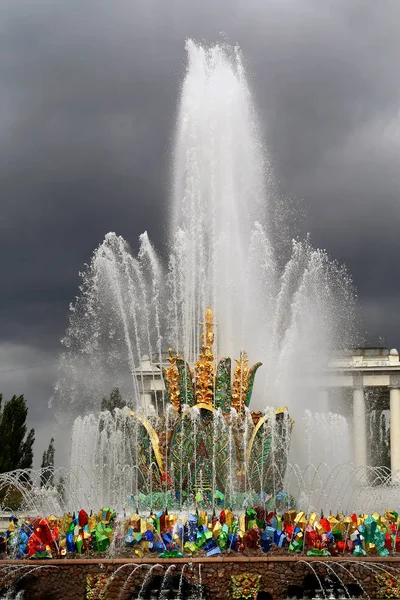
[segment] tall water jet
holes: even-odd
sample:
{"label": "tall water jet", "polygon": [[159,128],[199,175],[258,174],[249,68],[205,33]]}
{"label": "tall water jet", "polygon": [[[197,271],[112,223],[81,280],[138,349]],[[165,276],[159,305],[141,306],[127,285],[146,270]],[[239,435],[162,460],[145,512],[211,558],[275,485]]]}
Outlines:
{"label": "tall water jet", "polygon": [[[169,345],[188,362],[185,378],[201,351],[201,322],[208,306],[212,306],[216,321],[214,372],[220,356],[237,356],[245,347],[251,361],[259,360],[263,362],[254,391],[254,405],[261,411],[267,406],[287,406],[300,423],[305,408],[322,411],[318,400],[318,378],[326,365],[332,349],[345,346],[351,341],[355,302],[350,278],[344,268],[330,260],[324,250],[314,249],[308,239],[290,241],[283,260],[281,252],[283,242],[276,215],[282,200],[276,195],[267,152],[261,141],[259,126],[239,49],[218,44],[209,48],[187,41],[188,60],[178,112],[173,169],[170,252],[164,263],[159,259],[146,233],[141,236],[139,254],[134,258],[126,241],[112,232],[107,235],[83,273],[80,294],[71,307],[70,326],[63,341],[65,348],[60,365],[60,377],[55,392],[56,401],[65,408],[67,398],[74,414],[99,410],[100,399],[114,387],[120,387],[126,404],[138,414],[144,410],[152,427],[164,428],[166,439],[170,435],[172,414],[166,404],[164,388],[159,384]],[[197,417],[195,412],[186,419],[195,437],[202,436]],[[130,449],[126,459],[139,481],[138,456]],[[80,422],[75,425],[73,444],[81,445],[85,429]],[[300,426],[296,455],[308,460]],[[97,423],[96,452],[108,442]],[[232,423],[223,423],[228,445],[232,448]],[[145,392],[153,398],[153,417],[143,402]],[[128,452],[115,453],[118,466],[124,468],[123,459]],[[92,453],[86,448],[88,459],[85,469],[93,469]],[[179,469],[185,472],[194,466],[180,462]],[[228,475],[232,492],[235,485],[231,467]],[[141,425],[131,426],[134,436],[141,430]],[[120,435],[107,431],[116,444]],[[169,449],[165,445],[165,460],[170,460]],[[176,460],[171,466],[178,477]],[[215,488],[215,470],[210,485]],[[220,421],[214,416],[214,430]],[[149,456],[150,466],[155,464],[153,456]],[[243,437],[245,448],[249,438]],[[245,473],[245,485],[250,484]]]}
{"label": "tall water jet", "polygon": [[267,211],[264,178],[265,161],[258,133],[258,125],[239,51],[218,45],[207,49],[189,40],[187,44],[188,62],[179,109],[175,151],[171,238],[173,249],[170,264],[170,283],[176,292],[174,296],[176,320],[170,320],[178,346],[191,361],[198,354],[199,324],[207,306],[213,306],[218,321],[217,342],[220,355],[231,355],[243,345],[245,332],[244,316],[248,308],[247,291],[243,279],[248,268],[248,252],[253,224],[256,218],[262,220]]}
{"label": "tall water jet", "polygon": [[354,297],[350,277],[344,268],[329,259],[325,251],[313,248],[309,240],[293,240],[286,253],[290,258],[285,262],[280,255],[282,241],[276,214],[282,203],[276,192],[267,151],[261,140],[257,118],[239,50],[221,45],[206,48],[189,40],[187,44],[188,64],[179,108],[175,151],[170,260],[167,280],[170,292],[168,323],[170,327],[168,339],[173,340],[176,348],[192,361],[198,355],[201,317],[208,305],[213,306],[217,322],[216,341],[219,356],[231,355],[239,348],[246,348],[251,358],[261,360],[264,364],[255,393],[255,403],[260,408],[270,405],[289,405],[300,418],[306,407],[320,409],[315,380],[326,365],[333,348],[344,347],[351,343],[354,330]]}

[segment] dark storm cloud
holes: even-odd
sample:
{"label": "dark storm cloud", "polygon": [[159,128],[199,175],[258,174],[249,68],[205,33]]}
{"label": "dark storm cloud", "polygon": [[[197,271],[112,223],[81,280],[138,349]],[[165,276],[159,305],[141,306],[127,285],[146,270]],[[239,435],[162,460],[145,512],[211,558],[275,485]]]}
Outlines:
{"label": "dark storm cloud", "polygon": [[[10,0],[1,3],[0,74],[1,189],[0,244],[2,288],[0,310],[2,371],[11,363],[15,368],[53,362],[65,326],[68,307],[77,290],[79,270],[108,231],[115,230],[135,247],[139,233],[147,229],[156,246],[164,252],[167,236],[170,155],[179,87],[184,69],[184,39],[189,36],[212,42],[225,37],[242,47],[267,143],[283,193],[301,199],[307,212],[300,231],[310,231],[312,241],[349,266],[359,291],[366,327],[374,333],[386,336],[390,345],[400,344],[397,305],[400,287],[397,264],[398,234],[400,222],[399,116],[400,97],[398,71],[400,6],[396,0],[374,3],[352,0],[325,2],[318,0],[226,0],[197,2],[149,0],[28,1]],[[52,371],[26,372],[2,374],[2,385],[9,393],[25,391],[32,407],[32,420],[46,422],[44,407],[51,389]]]}

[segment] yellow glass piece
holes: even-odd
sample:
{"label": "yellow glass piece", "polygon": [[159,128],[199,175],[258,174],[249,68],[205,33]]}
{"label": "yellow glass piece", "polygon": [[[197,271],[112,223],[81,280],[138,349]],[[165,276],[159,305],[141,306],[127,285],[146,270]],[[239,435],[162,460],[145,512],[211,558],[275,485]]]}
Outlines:
{"label": "yellow glass piece", "polygon": [[146,525],[146,529],[152,532],[153,530],[154,532],[154,525],[153,520],[149,520],[148,518]]}
{"label": "yellow glass piece", "polygon": [[372,554],[377,554],[378,552],[377,548],[375,543],[366,543],[365,546],[367,553]]}
{"label": "yellow glass piece", "polygon": [[143,519],[141,519],[140,524],[140,531],[141,533],[145,533],[147,530],[147,524],[145,520]]}
{"label": "yellow glass piece", "polygon": [[[315,522],[316,520],[317,522],[318,516],[317,518],[317,513],[313,512],[309,514],[308,521],[308,525],[313,526]],[[330,521],[331,525],[332,523],[329,516],[328,519]],[[336,519],[335,520],[336,522]]]}
{"label": "yellow glass piece", "polygon": [[141,527],[141,518],[140,516],[136,514],[132,514],[130,518],[130,524],[133,528],[136,531],[140,531]]}
{"label": "yellow glass piece", "polygon": [[222,530],[222,526],[220,522],[218,521],[217,521],[214,526],[213,529],[213,537],[217,538],[220,534]]}
{"label": "yellow glass piece", "polygon": [[356,523],[354,522],[350,525],[349,530],[349,535],[350,535],[355,532],[358,531],[358,527]]}
{"label": "yellow glass piece", "polygon": [[204,524],[207,528],[208,526],[208,515],[206,511],[201,511],[203,510],[199,511],[199,523],[200,525]]}
{"label": "yellow glass piece", "polygon": [[304,512],[301,512],[296,515],[295,522],[296,526],[303,530],[304,530],[307,524],[306,516],[305,516]]}
{"label": "yellow glass piece", "polygon": [[170,515],[166,515],[165,520],[166,528],[173,527],[177,521],[178,520],[178,516],[174,514],[168,514]]}
{"label": "yellow glass piece", "polygon": [[239,529],[244,532],[246,531],[245,515],[243,513],[239,518]]}
{"label": "yellow glass piece", "polygon": [[390,527],[388,519],[384,518],[386,517],[381,517],[380,521],[381,525],[383,525],[386,529],[390,529],[388,528]]}
{"label": "yellow glass piece", "polygon": [[371,515],[373,519],[379,523],[381,519],[381,517],[379,513],[375,512]]}
{"label": "yellow glass piece", "polygon": [[88,527],[89,531],[93,531],[95,529],[98,522],[98,518],[96,514],[94,514],[88,518]]}
{"label": "yellow glass piece", "polygon": [[231,529],[233,524],[234,516],[232,512],[228,509],[226,510],[225,511],[225,521],[229,529]]}
{"label": "yellow glass piece", "polygon": [[295,521],[296,516],[297,514],[295,510],[291,510],[284,513],[284,520],[285,524],[292,525]]}
{"label": "yellow glass piece", "polygon": [[72,521],[72,515],[69,513],[64,513],[62,527],[62,531],[65,533],[68,529]]}
{"label": "yellow glass piece", "polygon": [[348,516],[346,516],[343,520],[344,523],[347,524],[351,524],[352,522],[352,518],[349,514]]}

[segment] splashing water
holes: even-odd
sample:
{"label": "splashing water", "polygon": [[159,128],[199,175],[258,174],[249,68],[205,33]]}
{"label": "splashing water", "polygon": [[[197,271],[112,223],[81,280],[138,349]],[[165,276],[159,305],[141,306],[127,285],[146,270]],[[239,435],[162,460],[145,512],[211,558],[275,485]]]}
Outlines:
{"label": "splashing water", "polygon": [[[237,356],[243,347],[248,351],[250,359],[263,361],[254,391],[253,408],[287,405],[292,415],[302,416],[305,408],[317,408],[316,380],[327,362],[332,350],[350,344],[353,330],[355,299],[350,278],[345,269],[329,259],[325,251],[313,248],[309,240],[285,242],[277,195],[267,152],[261,141],[259,124],[248,85],[240,50],[219,44],[209,48],[187,41],[188,65],[182,88],[177,122],[173,174],[170,251],[167,260],[159,260],[146,232],[141,236],[138,256],[133,256],[127,243],[114,233],[108,233],[83,272],[79,295],[71,306],[70,325],[63,342],[65,351],[61,359],[54,399],[58,407],[71,406],[71,416],[99,410],[100,399],[114,387],[119,387],[127,404],[136,410],[144,389],[144,374],[137,371],[144,354],[156,364],[163,364],[169,343],[192,364],[200,349],[201,322],[207,306],[212,306],[217,324],[215,344],[217,356]],[[73,464],[80,464],[89,473],[98,467],[100,454],[107,455],[107,447],[114,447],[108,459],[123,472],[127,453],[134,473],[136,466],[135,447],[118,440],[119,433],[114,430],[112,444],[92,418],[75,422],[73,438]],[[162,389],[154,400],[156,413],[164,412],[165,399]],[[88,430],[94,438],[92,450],[87,447]],[[137,479],[132,474],[133,492],[137,493]],[[109,485],[114,489],[117,483],[113,478]]]}

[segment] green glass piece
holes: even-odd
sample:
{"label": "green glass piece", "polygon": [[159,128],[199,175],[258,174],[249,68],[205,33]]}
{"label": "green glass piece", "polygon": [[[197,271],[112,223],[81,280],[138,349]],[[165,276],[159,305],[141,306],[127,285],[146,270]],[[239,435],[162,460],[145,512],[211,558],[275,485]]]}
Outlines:
{"label": "green glass piece", "polygon": [[159,555],[159,558],[183,558],[183,555],[181,551],[177,550],[174,550],[170,551],[166,551]]}
{"label": "green glass piece", "polygon": [[104,527],[102,523],[100,521],[96,526],[95,534],[96,536],[96,540],[99,541],[103,535],[104,533]]}
{"label": "green glass piece", "polygon": [[37,552],[30,558],[35,559],[47,559],[52,558],[52,554],[47,551],[42,551],[44,552]]}
{"label": "green glass piece", "polygon": [[180,392],[181,404],[188,404],[189,406],[193,406],[195,402],[195,396],[192,382],[191,377],[191,372],[189,367],[187,363],[182,359],[177,359],[176,364],[179,374],[179,382]]}
{"label": "green glass piece", "polygon": [[303,540],[299,540],[301,541],[294,541],[290,544],[289,549],[289,551],[294,552],[299,552],[302,550],[303,546]]}
{"label": "green glass piece", "polygon": [[311,550],[307,551],[307,556],[323,556],[323,551],[320,549],[314,548]]}
{"label": "green glass piece", "polygon": [[221,408],[223,413],[229,413],[231,406],[231,359],[227,357],[221,359],[218,365],[216,375],[215,400],[215,408]]}
{"label": "green glass piece", "polygon": [[171,442],[168,462],[175,475],[175,483],[178,490],[189,490],[199,494],[197,502],[206,501],[207,494],[212,495],[213,471],[213,456],[215,461],[215,487],[222,494],[226,494],[230,463],[236,464],[235,447],[230,442],[228,429],[219,428],[216,436],[214,429],[213,414],[211,410],[200,409],[200,414],[194,422],[191,414],[184,414],[180,422],[175,429]]}
{"label": "green glass piece", "polygon": [[79,554],[82,554],[83,544],[83,540],[82,535],[78,535],[78,536],[75,542],[76,547]]}
{"label": "green glass piece", "polygon": [[248,388],[246,395],[245,403],[246,407],[248,407],[250,403],[252,395],[253,388],[255,376],[258,369],[262,364],[261,362],[257,362],[249,371]]}
{"label": "green glass piece", "polygon": [[273,488],[273,477],[274,479],[273,466],[271,460],[271,447],[272,441],[270,423],[268,417],[264,417],[261,425],[258,430],[252,446],[248,470],[253,488],[258,491],[263,491],[267,492]]}
{"label": "green glass piece", "polygon": [[110,541],[108,537],[104,535],[93,543],[93,550],[96,552],[105,552],[109,546],[110,545]]}
{"label": "green glass piece", "polygon": [[342,531],[340,530],[333,530],[332,532],[333,538],[334,536],[335,541],[341,541],[342,539]]}
{"label": "green glass piece", "polygon": [[256,519],[256,523],[258,528],[263,529],[264,529],[265,525],[265,521],[264,520]]}

